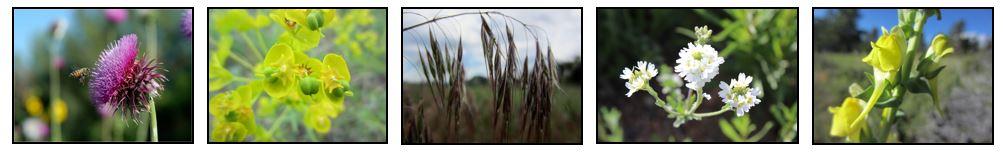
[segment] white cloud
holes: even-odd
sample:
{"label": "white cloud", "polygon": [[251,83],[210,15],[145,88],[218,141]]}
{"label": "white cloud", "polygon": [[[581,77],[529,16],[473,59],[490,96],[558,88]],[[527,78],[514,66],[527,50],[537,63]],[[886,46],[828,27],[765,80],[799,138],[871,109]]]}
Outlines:
{"label": "white cloud", "polygon": [[[530,25],[539,38],[541,48],[545,49],[548,44],[547,39],[554,52],[556,62],[571,62],[581,57],[582,43],[582,24],[581,9],[520,9],[498,10],[451,9],[447,10],[424,10],[406,9],[403,18],[403,27],[411,26],[428,20],[432,18],[471,12],[486,11],[497,11]],[[429,31],[431,29],[440,43],[447,43],[452,51],[457,47],[459,39],[463,39],[462,45],[464,50],[463,64],[467,73],[467,78],[487,75],[480,39],[480,30],[481,18],[477,15],[466,15],[445,19],[403,32],[404,82],[420,82],[424,79],[420,72],[419,57],[418,49],[424,47],[428,43]],[[497,36],[503,33],[505,25],[509,25],[515,36],[515,42],[521,58],[528,54],[533,58],[536,40],[530,35],[529,31],[517,22],[498,15],[492,15],[488,22],[492,27]]]}

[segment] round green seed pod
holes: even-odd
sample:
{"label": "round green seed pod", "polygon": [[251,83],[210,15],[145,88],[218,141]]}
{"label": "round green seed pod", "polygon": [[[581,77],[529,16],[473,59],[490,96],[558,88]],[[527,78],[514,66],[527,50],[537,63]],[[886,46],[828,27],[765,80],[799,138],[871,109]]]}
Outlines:
{"label": "round green seed pod", "polygon": [[312,11],[308,14],[307,19],[307,27],[311,30],[316,30],[324,26],[324,14],[319,11]]}
{"label": "round green seed pod", "polygon": [[316,93],[320,90],[321,82],[321,81],[315,78],[310,76],[306,76],[306,77],[300,79],[299,82],[301,92],[302,92],[307,95],[312,95]]}

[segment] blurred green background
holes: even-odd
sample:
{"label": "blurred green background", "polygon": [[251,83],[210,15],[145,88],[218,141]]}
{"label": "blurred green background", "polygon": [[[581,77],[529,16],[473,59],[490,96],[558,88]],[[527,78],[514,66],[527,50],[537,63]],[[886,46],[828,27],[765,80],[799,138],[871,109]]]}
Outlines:
{"label": "blurred green background", "polygon": [[[619,78],[622,68],[635,66],[637,61],[647,61],[659,66],[675,67],[680,51],[689,43],[697,40],[693,36],[693,27],[706,25],[714,32],[709,45],[713,46],[726,61],[720,66],[720,73],[710,82],[705,85],[704,90],[715,97],[711,101],[705,102],[697,112],[705,112],[716,111],[725,104],[717,96],[719,82],[736,78],[741,72],[753,77],[753,84],[764,91],[761,103],[753,107],[747,115],[751,117],[751,121],[761,129],[766,122],[773,122],[774,126],[761,141],[777,142],[782,141],[796,141],[796,131],[782,140],[779,134],[783,128],[785,133],[796,130],[796,120],[776,121],[769,108],[783,104],[789,108],[796,104],[797,76],[797,9],[599,9],[597,13],[597,84],[597,124],[599,129],[617,129],[621,135],[604,138],[600,135],[599,142],[725,142],[730,141],[719,128],[718,119],[730,119],[735,117],[734,111],[696,121],[690,121],[677,128],[672,127],[673,119],[667,118],[667,113],[654,104],[654,99],[645,94],[636,94],[629,98],[624,95],[628,90],[624,86],[625,80]],[[654,78],[650,83],[657,92],[662,88]],[[623,114],[606,113],[599,111],[607,108],[614,109]],[[611,116],[615,118],[603,119]],[[666,75],[662,72],[658,75]]]}
{"label": "blurred green background", "polygon": [[[14,9],[14,85],[13,89],[14,115],[14,141],[147,141],[149,120],[138,123],[128,120],[102,117],[97,111],[90,98],[87,84],[70,75],[74,70],[93,67],[101,52],[125,35],[135,33],[138,37],[138,46],[140,55],[156,59],[165,71],[161,71],[167,78],[164,89],[157,100],[159,141],[192,141],[193,128],[192,79],[192,39],[183,34],[180,27],[186,9],[159,10],[155,9],[127,10],[123,13],[111,13],[98,9],[76,10],[52,9]],[[28,120],[42,119],[47,124],[52,117],[46,112],[55,110],[51,102],[58,96],[66,103],[66,119],[61,124],[61,137],[51,133],[41,137],[36,134],[26,133],[54,130],[54,125],[31,126],[23,124]],[[45,113],[31,115],[26,107],[29,97],[35,97]],[[65,28],[64,33],[59,32],[58,28]],[[54,95],[52,91],[56,91],[60,94]],[[55,76],[55,82],[49,78]]]}
{"label": "blurred green background", "polygon": [[[947,56],[943,62],[948,67],[938,76],[941,101],[945,115],[937,115],[930,96],[926,94],[906,94],[900,109],[906,114],[905,120],[894,129],[900,142],[911,143],[981,143],[992,142],[992,18],[992,9],[942,9],[941,20],[933,17],[927,21],[924,30],[924,43],[928,43],[937,33],[946,35],[955,52]],[[898,20],[895,9],[815,9],[813,23],[814,42],[812,64],[812,82],[813,142],[818,143],[843,142],[842,139],[829,136],[832,114],[828,111],[829,107],[837,107],[849,94],[848,88],[853,82],[865,87],[870,83],[866,75],[873,72],[872,68],[860,60],[870,52],[869,42],[876,41],[881,34],[880,27],[890,28],[896,25]],[[922,56],[928,46],[923,44],[918,57]]]}

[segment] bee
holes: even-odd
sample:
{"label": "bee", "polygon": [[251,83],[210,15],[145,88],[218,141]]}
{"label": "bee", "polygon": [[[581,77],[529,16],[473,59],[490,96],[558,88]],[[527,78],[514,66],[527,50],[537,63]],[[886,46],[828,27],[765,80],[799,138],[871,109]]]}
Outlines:
{"label": "bee", "polygon": [[89,68],[79,68],[81,69],[74,70],[74,71],[70,73],[70,76],[75,78],[79,79],[81,83],[83,83],[89,73]]}

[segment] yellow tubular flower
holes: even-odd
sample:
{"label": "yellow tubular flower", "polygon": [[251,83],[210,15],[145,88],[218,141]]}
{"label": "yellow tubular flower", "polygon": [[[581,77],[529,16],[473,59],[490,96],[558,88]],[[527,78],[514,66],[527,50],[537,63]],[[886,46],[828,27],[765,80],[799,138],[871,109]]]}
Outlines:
{"label": "yellow tubular flower", "polygon": [[[927,66],[926,70],[919,70],[922,71],[933,71],[940,67],[940,60],[947,55],[953,53],[954,49],[948,43],[948,37],[941,34],[938,34],[931,42],[930,48],[926,51],[924,58],[929,59],[930,63],[930,66]],[[934,78],[928,78],[929,89],[935,106],[940,114],[944,114],[943,110],[940,106],[940,101],[938,93],[938,79]]]}
{"label": "yellow tubular flower", "polygon": [[[864,119],[866,119],[867,114],[874,106],[888,84],[894,84],[897,80],[897,72],[899,71],[903,61],[903,55],[906,43],[905,44],[904,33],[899,27],[893,27],[891,33],[883,28],[883,35],[875,42],[871,42],[872,50],[862,61],[870,65],[874,68],[874,83],[875,89],[871,95],[866,106],[858,117],[851,124],[852,128],[859,128]],[[884,81],[890,81],[887,83]]]}
{"label": "yellow tubular flower", "polygon": [[855,98],[851,97],[847,97],[843,102],[840,107],[830,108],[830,110],[833,114],[832,122],[830,132],[830,136],[846,137],[853,141],[859,141],[859,135],[862,126],[850,126],[856,117],[862,114],[860,104],[862,100]]}
{"label": "yellow tubular flower", "polygon": [[[903,31],[897,27],[894,27],[890,34],[888,30],[883,29],[883,35],[879,38],[877,42],[871,42],[872,51],[867,56],[862,59],[862,61],[872,66],[875,72],[875,79],[884,78],[890,78],[892,82],[895,82],[895,76],[894,72],[897,72],[900,68],[902,64],[904,50],[906,45]],[[880,79],[875,81],[881,81]]]}
{"label": "yellow tubular flower", "polygon": [[931,42],[930,47],[927,52],[926,52],[924,57],[930,59],[934,62],[938,62],[945,56],[949,54],[953,53],[954,49],[948,43],[948,37],[947,37],[942,34],[939,34],[935,36],[935,37]]}

